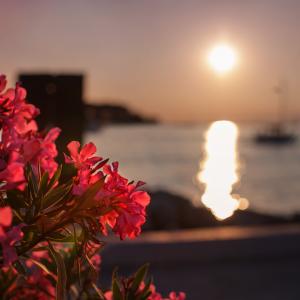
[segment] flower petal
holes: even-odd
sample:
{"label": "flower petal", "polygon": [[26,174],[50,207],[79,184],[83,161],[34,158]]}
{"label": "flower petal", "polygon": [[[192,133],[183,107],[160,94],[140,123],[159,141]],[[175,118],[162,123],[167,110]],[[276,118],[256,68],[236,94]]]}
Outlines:
{"label": "flower petal", "polygon": [[72,141],[67,145],[67,149],[68,149],[71,156],[75,161],[77,159],[80,146],[80,143],[77,141]]}
{"label": "flower petal", "polygon": [[81,160],[85,160],[92,156],[96,151],[96,146],[91,142],[85,145],[84,146],[80,152],[80,156]]}
{"label": "flower petal", "polygon": [[7,206],[7,207],[0,208],[0,225],[7,227],[11,225],[12,219],[12,213],[11,208]]}

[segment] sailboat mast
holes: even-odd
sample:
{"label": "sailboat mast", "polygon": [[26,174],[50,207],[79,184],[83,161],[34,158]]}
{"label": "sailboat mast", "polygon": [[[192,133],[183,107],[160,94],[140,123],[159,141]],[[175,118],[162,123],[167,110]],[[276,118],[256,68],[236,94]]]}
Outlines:
{"label": "sailboat mast", "polygon": [[282,126],[286,123],[287,119],[286,120],[287,114],[287,107],[288,103],[287,98],[288,90],[288,86],[286,81],[280,81],[278,85],[276,86],[274,90],[277,95],[278,99],[277,114],[277,120],[278,126]]}

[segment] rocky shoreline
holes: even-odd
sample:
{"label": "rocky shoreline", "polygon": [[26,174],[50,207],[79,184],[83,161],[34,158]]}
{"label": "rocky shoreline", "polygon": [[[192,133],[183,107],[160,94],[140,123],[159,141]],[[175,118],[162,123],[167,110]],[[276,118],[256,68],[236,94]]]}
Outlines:
{"label": "rocky shoreline", "polygon": [[300,220],[300,216],[296,214],[290,217],[281,216],[277,216],[256,212],[249,209],[244,211],[240,210],[235,212],[233,216],[225,220],[221,221],[216,220],[210,211],[204,207],[195,207],[187,198],[162,190],[150,192],[152,200],[147,210],[148,216],[147,222],[144,226],[144,230],[173,230],[195,228],[214,227],[221,226],[236,225],[240,226],[259,225],[281,224],[290,223],[298,223]]}

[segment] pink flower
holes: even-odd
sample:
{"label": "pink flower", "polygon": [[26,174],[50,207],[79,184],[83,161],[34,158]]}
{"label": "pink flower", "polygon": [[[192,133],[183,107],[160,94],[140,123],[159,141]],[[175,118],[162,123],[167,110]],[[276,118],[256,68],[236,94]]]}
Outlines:
{"label": "pink flower", "polygon": [[2,230],[0,230],[0,243],[2,247],[2,253],[4,260],[4,266],[8,266],[9,265],[18,259],[18,258],[14,244],[19,241],[23,237],[23,233],[21,230],[21,226],[14,226],[13,228],[6,232]]}
{"label": "pink flower", "polygon": [[113,162],[111,166],[106,164],[103,168],[103,172],[107,175],[105,183],[104,190],[109,193],[117,193],[115,194],[126,192],[128,188],[128,179],[125,178],[120,175],[118,171],[119,163],[117,162]]}
{"label": "pink flower", "polygon": [[[146,211],[145,210],[150,201],[149,195],[145,192],[136,190],[144,183],[138,182],[138,185],[129,184],[127,179],[121,176],[118,171],[118,163],[115,162],[108,166],[105,161],[100,162],[103,158],[93,156],[96,152],[96,148],[94,144],[90,143],[84,146],[80,149],[80,144],[73,140],[67,147],[71,156],[65,155],[65,159],[66,163],[72,163],[78,169],[77,174],[74,178],[73,194],[80,196],[93,184],[102,179],[104,180],[104,183],[95,196],[95,206],[86,212],[94,217],[97,216],[100,224],[102,233],[107,235],[107,227],[109,227],[123,239],[127,237],[134,238],[141,233],[141,227],[145,222]],[[100,171],[101,167],[103,167],[103,171]]]}
{"label": "pink flower", "polygon": [[145,212],[146,207],[150,202],[150,196],[146,192],[142,191],[137,191],[133,190],[135,191],[130,191],[126,198],[120,203],[118,208],[119,212],[119,216],[117,217],[115,227],[114,225],[113,231],[119,235],[122,240],[127,236],[132,239],[139,235],[141,231],[141,226],[145,223],[146,219],[146,210]]}
{"label": "pink flower", "polygon": [[10,144],[11,147],[19,143],[19,139],[24,137],[28,132],[37,132],[37,124],[33,119],[39,114],[39,110],[34,106],[25,102],[26,95],[26,90],[21,87],[17,84],[15,89],[11,89],[7,90],[4,94],[0,95],[0,103],[1,107],[0,114],[0,122],[2,122],[2,139],[6,144]]}
{"label": "pink flower", "polygon": [[31,269],[30,270],[30,274],[26,276],[26,281],[20,282],[21,284],[17,285],[13,291],[12,296],[8,298],[14,300],[25,299],[48,300],[55,300],[55,288],[52,283],[47,277],[47,273],[34,265],[30,265]]}
{"label": "pink flower", "polygon": [[57,154],[55,143],[54,143],[60,132],[58,128],[51,129],[45,137],[37,132],[38,128],[34,118],[39,114],[39,110],[33,105],[26,103],[26,90],[17,84],[15,89],[9,89],[3,93],[6,85],[5,75],[0,76],[0,124],[2,131],[0,143],[0,180],[6,184],[1,187],[7,190],[17,188],[21,190],[25,188],[24,168],[25,164],[30,163],[36,173],[40,164],[42,171],[47,171],[51,177],[57,169],[57,163],[54,161]]}
{"label": "pink flower", "polygon": [[98,254],[94,254],[91,259],[91,261],[93,265],[96,269],[98,271],[99,271],[101,262],[101,256]]}
{"label": "pink flower", "polygon": [[4,207],[0,209],[0,243],[2,248],[2,252],[4,263],[4,267],[8,266],[12,263],[18,259],[18,258],[15,247],[14,248],[15,243],[19,241],[22,237],[23,236],[23,232],[21,231],[22,225],[15,226],[11,228],[7,228],[11,225],[12,219],[12,212],[10,207]]}
{"label": "pink flower", "polygon": [[4,188],[8,190],[16,188],[23,190],[25,186],[24,167],[29,162],[37,175],[39,164],[42,171],[47,171],[51,177],[55,172],[57,168],[57,164],[55,160],[57,153],[55,141],[61,130],[57,128],[52,128],[45,137],[42,137],[38,134],[31,134],[19,140],[19,144],[15,143],[14,147],[6,146],[3,141],[0,145],[0,181],[4,182],[5,184]]}
{"label": "pink flower", "polygon": [[106,300],[113,300],[113,295],[112,291],[108,291],[104,293],[105,299]]}
{"label": "pink flower", "polygon": [[38,165],[40,164],[42,170],[49,173],[50,177],[54,174],[56,170],[58,165],[55,160],[58,153],[56,148],[55,141],[58,137],[61,130],[58,128],[53,128],[46,134],[45,138],[38,135],[33,136],[24,143],[22,148],[23,150],[23,160],[25,163],[30,162],[35,172],[37,173]]}
{"label": "pink flower", "polygon": [[[37,298],[31,298],[32,299],[47,300],[51,299],[55,300],[55,289],[51,282],[45,277],[46,273],[40,269],[35,267],[32,273],[28,278],[27,283],[30,288],[31,286],[31,293],[36,293]],[[30,299],[30,297],[26,298]]]}
{"label": "pink flower", "polygon": [[73,190],[72,190],[74,195],[81,195],[86,191],[89,186],[97,182],[103,175],[100,173],[92,174],[92,171],[88,169],[79,169],[77,173],[77,175],[74,180]]}
{"label": "pink flower", "polygon": [[[163,298],[161,294],[156,291],[156,288],[153,283],[152,285],[151,283],[150,288],[151,293],[147,299],[148,300],[163,300]],[[139,290],[142,291],[144,289],[145,285],[145,284],[143,281],[140,285]]]}
{"label": "pink flower", "polygon": [[99,169],[107,162],[105,161],[100,162],[103,158],[94,155],[96,152],[96,148],[93,143],[89,143],[83,146],[79,152],[80,147],[80,143],[76,141],[71,141],[67,146],[70,156],[64,154],[66,163],[72,163],[77,169],[77,175],[74,179],[73,192],[74,195],[81,195],[85,192],[88,187],[96,182],[102,178],[103,174]]}
{"label": "pink flower", "polygon": [[118,163],[115,162],[111,165],[104,165],[103,169],[103,173],[106,177],[103,187],[99,191],[96,196],[96,200],[102,208],[105,213],[99,217],[99,222],[101,226],[103,234],[107,235],[107,227],[112,228],[115,233],[119,235],[121,239],[128,237],[132,239],[141,233],[141,226],[145,223],[146,217],[146,207],[150,201],[150,197],[146,192],[137,190],[143,183],[139,181],[136,185],[129,183],[127,179],[121,176],[118,172]]}
{"label": "pink flower", "polygon": [[[107,213],[99,217],[99,222],[101,226],[103,234],[107,235],[107,226],[113,229],[114,232],[119,235],[121,239],[125,239],[127,236],[132,239],[139,235],[141,231],[141,226],[145,223],[146,219],[146,207],[150,201],[150,196],[145,192],[136,190],[136,186],[132,185],[127,185],[127,192],[119,194],[112,193],[110,198],[106,191],[106,197],[96,199],[104,206],[103,210],[108,209]],[[101,190],[100,195],[104,194]]]}
{"label": "pink flower", "polygon": [[[170,293],[168,298],[164,298],[161,294],[156,291],[156,286],[155,288],[154,284],[151,284],[149,289],[150,289],[151,294],[147,297],[147,300],[184,300],[187,298],[186,297],[185,293],[181,292],[178,293],[178,297],[177,295],[174,291]],[[113,300],[113,292],[110,290],[109,290],[104,293],[105,299],[106,300]],[[126,285],[126,280],[121,282],[123,283],[123,286],[121,288],[121,293],[124,295],[122,295],[125,299],[126,287],[124,290],[124,288]],[[142,292],[145,287],[145,283],[143,282],[141,282],[141,283],[138,290],[137,297],[138,298],[140,292]]]}
{"label": "pink flower", "polygon": [[21,190],[23,190],[25,186],[24,183],[25,183],[24,170],[24,166],[22,163],[16,162],[11,162],[10,164],[9,162],[5,169],[0,172],[0,181],[4,182],[5,184],[3,187],[8,190],[11,189],[17,188]]}
{"label": "pink flower", "polygon": [[[145,222],[145,208],[149,203],[150,198],[148,194],[144,192],[135,190],[140,184],[136,186],[129,184],[127,179],[121,176],[118,172],[118,163],[114,162],[111,166],[106,164],[106,160],[101,162],[102,158],[93,156],[96,152],[96,148],[94,144],[90,143],[86,145],[80,150],[80,144],[73,140],[67,147],[71,156],[64,155],[66,163],[73,163],[78,170],[77,175],[74,179],[73,195],[81,195],[87,190],[89,186],[98,181],[106,176],[103,186],[99,190],[95,198],[95,206],[97,210],[104,213],[99,217],[99,222],[101,226],[103,234],[107,234],[107,226],[113,229],[122,239],[126,237],[134,238],[140,233],[142,224]],[[103,172],[99,170],[103,165]],[[93,209],[89,213],[93,216]]]}
{"label": "pink flower", "polygon": [[169,300],[185,300],[186,298],[186,297],[185,293],[181,292],[178,293],[178,297],[177,294],[175,292],[171,292],[169,295]]}
{"label": "pink flower", "polygon": [[12,213],[11,208],[7,206],[8,207],[4,207],[0,208],[0,217],[1,215],[0,222],[0,229],[1,231],[1,227],[9,227],[11,225],[12,219]]}
{"label": "pink flower", "polygon": [[96,163],[101,161],[102,159],[101,157],[93,156],[96,152],[96,147],[93,143],[89,143],[83,146],[81,150],[79,151],[80,147],[80,143],[77,141],[71,141],[67,146],[68,149],[70,154],[70,158],[68,155],[64,154],[65,156],[65,162],[68,163],[73,163],[77,169],[89,168],[96,164]]}
{"label": "pink flower", "polygon": [[[36,259],[37,260],[43,259],[50,260],[50,257],[48,251],[44,250],[37,250],[39,251],[33,250],[31,254],[32,258]],[[39,246],[41,246],[41,247],[47,244],[45,243],[40,243]]]}
{"label": "pink flower", "polygon": [[115,226],[117,217],[118,217],[118,213],[114,210],[111,210],[111,211],[99,217],[99,222],[101,226],[101,230],[102,234],[107,235],[108,233],[107,226],[111,228],[112,228]]}

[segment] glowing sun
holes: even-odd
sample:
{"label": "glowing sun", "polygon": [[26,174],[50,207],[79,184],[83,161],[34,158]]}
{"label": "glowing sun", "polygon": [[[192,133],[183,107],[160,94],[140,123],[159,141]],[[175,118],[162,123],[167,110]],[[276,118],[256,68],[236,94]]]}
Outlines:
{"label": "glowing sun", "polygon": [[208,57],[208,61],[210,65],[216,72],[221,74],[229,71],[233,69],[233,68],[236,64],[237,60],[237,56],[236,53],[233,48],[228,45],[224,44],[220,45],[218,45],[213,48],[210,52]]}

